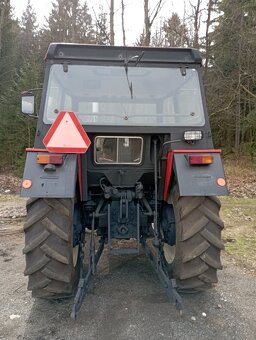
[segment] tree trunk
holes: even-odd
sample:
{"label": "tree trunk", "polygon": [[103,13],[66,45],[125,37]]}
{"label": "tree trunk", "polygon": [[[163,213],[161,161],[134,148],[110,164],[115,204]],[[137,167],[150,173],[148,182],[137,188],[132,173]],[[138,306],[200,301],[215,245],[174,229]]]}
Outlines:
{"label": "tree trunk", "polygon": [[122,26],[123,42],[123,46],[126,46],[126,37],[125,33],[124,18],[124,11],[125,7],[124,4],[124,0],[121,0],[121,5],[122,9],[121,16],[122,22]]}
{"label": "tree trunk", "polygon": [[205,62],[204,73],[204,77],[206,77],[208,69],[209,57],[210,40],[209,37],[209,30],[211,23],[211,15],[213,7],[213,0],[209,0],[208,3],[207,16],[206,27],[205,44]]}
{"label": "tree trunk", "polygon": [[3,31],[5,15],[6,15],[7,4],[10,3],[10,0],[4,0],[2,5],[0,17],[0,58],[2,55],[2,44],[4,31]]}
{"label": "tree trunk", "polygon": [[159,0],[156,4],[154,8],[151,13],[150,15],[149,10],[149,0],[144,0],[144,21],[143,44],[144,46],[148,46],[150,45],[151,37],[151,29],[154,22],[162,7],[163,1],[164,0]]}
{"label": "tree trunk", "polygon": [[73,3],[72,4],[72,16],[71,21],[72,19],[71,35],[71,42],[75,43],[76,41],[76,24],[77,8],[77,4]]}
{"label": "tree trunk", "polygon": [[111,0],[110,5],[110,45],[114,45],[115,44],[114,33],[114,0]]}
{"label": "tree trunk", "polygon": [[199,38],[200,20],[200,14],[201,10],[200,8],[201,4],[201,0],[198,0],[196,6],[193,6],[194,12],[194,32],[193,47],[198,49],[199,47]]}
{"label": "tree trunk", "polygon": [[149,9],[149,2],[148,0],[144,0],[144,39],[143,44],[144,46],[148,46],[150,45],[151,33],[150,26]]}
{"label": "tree trunk", "polygon": [[240,144],[241,124],[241,79],[242,69],[241,65],[242,51],[242,39],[243,19],[243,14],[241,11],[240,28],[240,34],[238,46],[238,89],[237,104],[237,108],[235,124],[235,151],[237,157],[239,154]]}

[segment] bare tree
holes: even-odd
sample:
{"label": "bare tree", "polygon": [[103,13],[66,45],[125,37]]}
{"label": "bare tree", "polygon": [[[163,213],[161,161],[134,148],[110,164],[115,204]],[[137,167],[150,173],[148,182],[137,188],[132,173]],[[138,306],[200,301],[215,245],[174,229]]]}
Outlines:
{"label": "bare tree", "polygon": [[111,0],[110,3],[110,45],[114,45],[115,44],[115,40],[114,25],[114,0]]}
{"label": "bare tree", "polygon": [[144,0],[144,27],[141,44],[145,46],[149,46],[150,45],[151,37],[151,32],[152,26],[164,3],[164,0],[159,0],[156,4],[154,8],[150,14],[149,1],[150,0]]}
{"label": "bare tree", "polygon": [[161,20],[157,28],[155,30],[153,35],[152,33],[151,42],[151,46],[158,47],[162,47],[166,45],[165,40],[164,23],[165,22]]}
{"label": "bare tree", "polygon": [[240,38],[238,44],[237,67],[238,65],[238,80],[237,78],[238,83],[238,87],[237,106],[236,114],[235,127],[235,152],[237,156],[239,153],[241,138],[241,102],[242,104],[241,95],[241,86],[242,82],[241,81],[241,77],[243,72],[242,67],[242,61],[243,43],[242,39],[243,35],[244,15],[243,11],[241,11],[240,16],[240,28],[239,26],[240,35],[239,33]]}
{"label": "bare tree", "polygon": [[71,42],[76,42],[76,25],[77,13],[78,5],[78,1],[76,0],[71,3],[71,23],[72,21],[71,30]]}
{"label": "bare tree", "polygon": [[199,48],[199,33],[201,21],[201,14],[202,10],[201,8],[202,0],[197,0],[197,4],[195,5],[193,5],[190,1],[190,5],[192,9],[193,25],[194,30],[193,47],[195,48]]}
{"label": "bare tree", "polygon": [[126,37],[125,32],[124,17],[124,11],[125,9],[124,0],[121,0],[121,12],[122,28],[123,42],[123,46],[126,46]]}

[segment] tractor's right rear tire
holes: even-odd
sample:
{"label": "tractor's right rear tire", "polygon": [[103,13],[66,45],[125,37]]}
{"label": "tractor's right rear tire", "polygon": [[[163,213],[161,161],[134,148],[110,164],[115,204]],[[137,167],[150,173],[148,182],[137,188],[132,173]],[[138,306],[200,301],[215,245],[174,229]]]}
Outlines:
{"label": "tractor's right rear tire", "polygon": [[175,256],[171,266],[173,273],[177,280],[178,290],[181,292],[193,293],[209,289],[217,282],[217,270],[222,268],[220,257],[221,250],[224,249],[224,244],[221,238],[221,231],[224,226],[223,222],[219,216],[220,202],[218,198],[206,196],[196,197],[195,196],[185,197],[180,196],[177,184],[173,188],[171,195],[171,201],[174,210],[176,229],[176,235]]}
{"label": "tractor's right rear tire", "polygon": [[28,290],[32,290],[32,296],[44,298],[53,299],[71,296],[78,277],[79,267],[79,261],[75,261],[74,257],[76,253],[73,248],[73,225],[74,203],[73,199],[36,198],[28,200],[27,205],[27,218],[24,225],[25,239],[25,248],[22,250],[26,257],[26,266],[24,274],[28,276]]}

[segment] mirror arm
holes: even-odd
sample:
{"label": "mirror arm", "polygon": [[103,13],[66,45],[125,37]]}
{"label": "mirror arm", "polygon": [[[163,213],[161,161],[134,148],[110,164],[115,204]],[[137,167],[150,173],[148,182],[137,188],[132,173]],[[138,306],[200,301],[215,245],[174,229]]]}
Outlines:
{"label": "mirror arm", "polygon": [[31,118],[29,117],[34,118],[38,119],[37,118],[39,117],[38,112],[35,116],[34,114],[32,115],[25,113],[21,111],[20,113],[25,116]]}

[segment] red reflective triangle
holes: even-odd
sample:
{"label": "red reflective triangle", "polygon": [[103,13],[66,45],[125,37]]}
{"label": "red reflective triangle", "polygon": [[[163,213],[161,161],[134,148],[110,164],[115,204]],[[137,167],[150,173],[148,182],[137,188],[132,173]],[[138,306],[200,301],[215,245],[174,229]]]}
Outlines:
{"label": "red reflective triangle", "polygon": [[85,153],[90,146],[91,142],[88,136],[84,130],[77,117],[74,112],[67,112],[63,111],[58,114],[56,119],[50,128],[43,140],[43,142],[49,152],[77,153]]}

